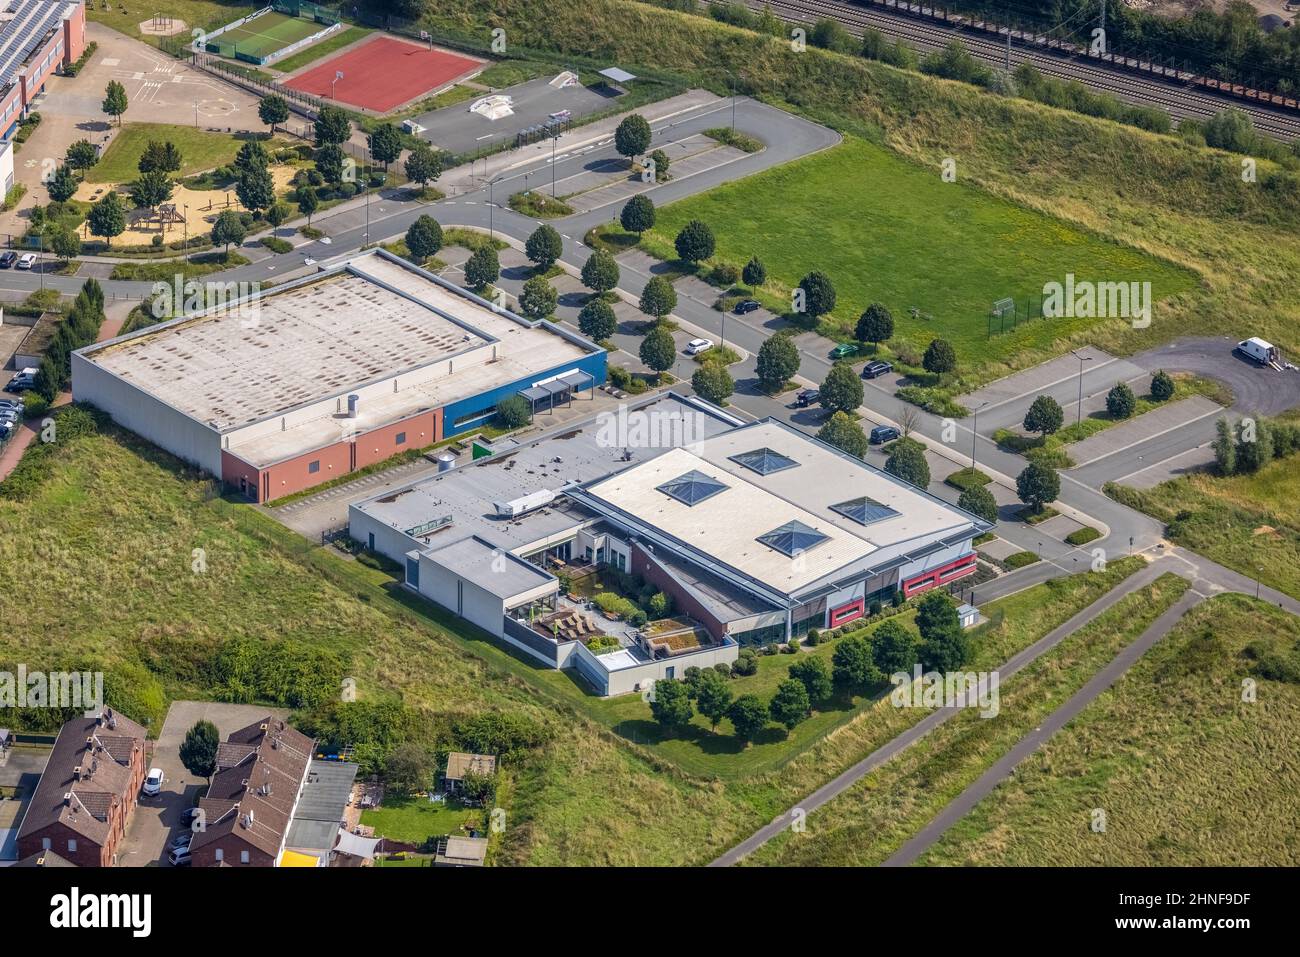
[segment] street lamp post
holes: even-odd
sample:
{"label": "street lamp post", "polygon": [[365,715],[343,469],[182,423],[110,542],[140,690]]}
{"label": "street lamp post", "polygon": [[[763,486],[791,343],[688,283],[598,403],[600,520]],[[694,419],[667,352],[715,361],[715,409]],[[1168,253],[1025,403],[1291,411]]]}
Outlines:
{"label": "street lamp post", "polygon": [[1261,587],[1260,577],[1264,570],[1262,566],[1257,566],[1256,593],[1256,599],[1260,599]]}
{"label": "street lamp post", "polygon": [[182,206],[184,211],[183,230],[183,240],[184,260],[188,265],[188,204]]}
{"label": "street lamp post", "polygon": [[558,134],[552,137],[552,195],[553,199],[557,199],[556,190],[556,148],[559,136]]}
{"label": "street lamp post", "polygon": [[978,407],[973,410],[972,443],[971,468],[975,470],[976,464],[976,451],[978,435],[977,427],[978,425],[978,410],[988,403],[984,402]]}
{"label": "street lamp post", "polygon": [[1080,360],[1080,364],[1078,390],[1078,399],[1076,424],[1081,423],[1083,376],[1084,363],[1091,360],[1092,356],[1080,356],[1077,350],[1071,350],[1073,355]]}

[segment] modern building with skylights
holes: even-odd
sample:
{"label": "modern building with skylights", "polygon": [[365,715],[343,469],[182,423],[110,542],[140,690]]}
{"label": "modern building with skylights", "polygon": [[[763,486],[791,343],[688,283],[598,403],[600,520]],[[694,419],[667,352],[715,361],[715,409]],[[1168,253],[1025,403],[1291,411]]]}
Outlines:
{"label": "modern building with skylights", "polygon": [[688,447],[671,449],[641,464],[567,491],[570,500],[598,515],[629,544],[631,570],[658,585],[715,634],[726,634],[742,642],[780,641],[815,628],[835,628],[865,614],[873,598],[891,596],[896,589],[908,597],[975,572],[973,539],[989,527],[980,519],[781,422],[769,419],[718,434]]}
{"label": "modern building with skylights", "polygon": [[[699,421],[688,443],[650,447],[610,446],[595,422],[513,447],[349,507],[352,537],[406,565],[406,585],[550,666],[579,671],[601,695],[620,694],[661,678],[681,677],[686,667],[730,662],[743,644],[781,642],[815,628],[834,628],[867,614],[874,597],[911,596],[975,572],[974,538],[990,527],[984,521],[775,419],[745,424],[713,406],[669,393],[634,411],[641,416],[691,414]],[[634,625],[602,614],[580,583],[593,574],[607,591],[611,581],[643,583],[673,599],[670,619]],[[610,643],[590,641],[595,634],[619,638],[618,650],[591,652]]]}

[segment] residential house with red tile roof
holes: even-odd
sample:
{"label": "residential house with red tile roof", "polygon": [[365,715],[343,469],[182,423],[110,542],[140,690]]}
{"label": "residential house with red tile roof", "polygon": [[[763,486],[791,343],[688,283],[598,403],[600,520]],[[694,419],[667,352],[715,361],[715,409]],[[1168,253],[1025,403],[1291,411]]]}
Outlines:
{"label": "residential house with red tile roof", "polygon": [[193,866],[277,866],[284,850],[286,836],[300,797],[313,751],[314,741],[280,719],[269,717],[232,733],[218,748],[215,772],[206,795],[198,801],[205,822],[202,830],[196,833],[189,847]]}
{"label": "residential house with red tile roof", "polygon": [[16,849],[20,859],[51,850],[77,866],[112,866],[145,777],[145,728],[107,707],[96,716],[76,718],[63,724],[19,830]]}

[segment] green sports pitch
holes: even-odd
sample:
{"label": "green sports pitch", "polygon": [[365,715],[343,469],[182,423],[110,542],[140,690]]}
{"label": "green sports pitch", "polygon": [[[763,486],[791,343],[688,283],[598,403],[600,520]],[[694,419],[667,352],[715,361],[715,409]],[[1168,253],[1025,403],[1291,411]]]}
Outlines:
{"label": "green sports pitch", "polygon": [[267,57],[289,45],[325,29],[326,25],[309,18],[292,17],[272,11],[239,26],[222,33],[206,43],[208,50],[230,58],[237,53],[259,58]]}

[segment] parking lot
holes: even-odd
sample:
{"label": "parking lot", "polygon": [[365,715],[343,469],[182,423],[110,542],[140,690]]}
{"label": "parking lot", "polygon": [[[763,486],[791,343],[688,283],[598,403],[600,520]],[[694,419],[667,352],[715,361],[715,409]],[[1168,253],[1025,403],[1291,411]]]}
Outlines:
{"label": "parking lot", "polygon": [[222,741],[231,732],[269,715],[286,716],[287,710],[248,705],[207,702],[175,701],[170,707],[161,733],[154,746],[149,768],[161,768],[165,775],[161,794],[154,796],[141,796],[132,818],[118,858],[121,866],[167,866],[167,856],[172,838],[180,832],[179,825],[183,810],[193,806],[206,788],[206,779],[191,774],[180,761],[179,750],[186,733],[198,720],[207,719],[216,726]]}

